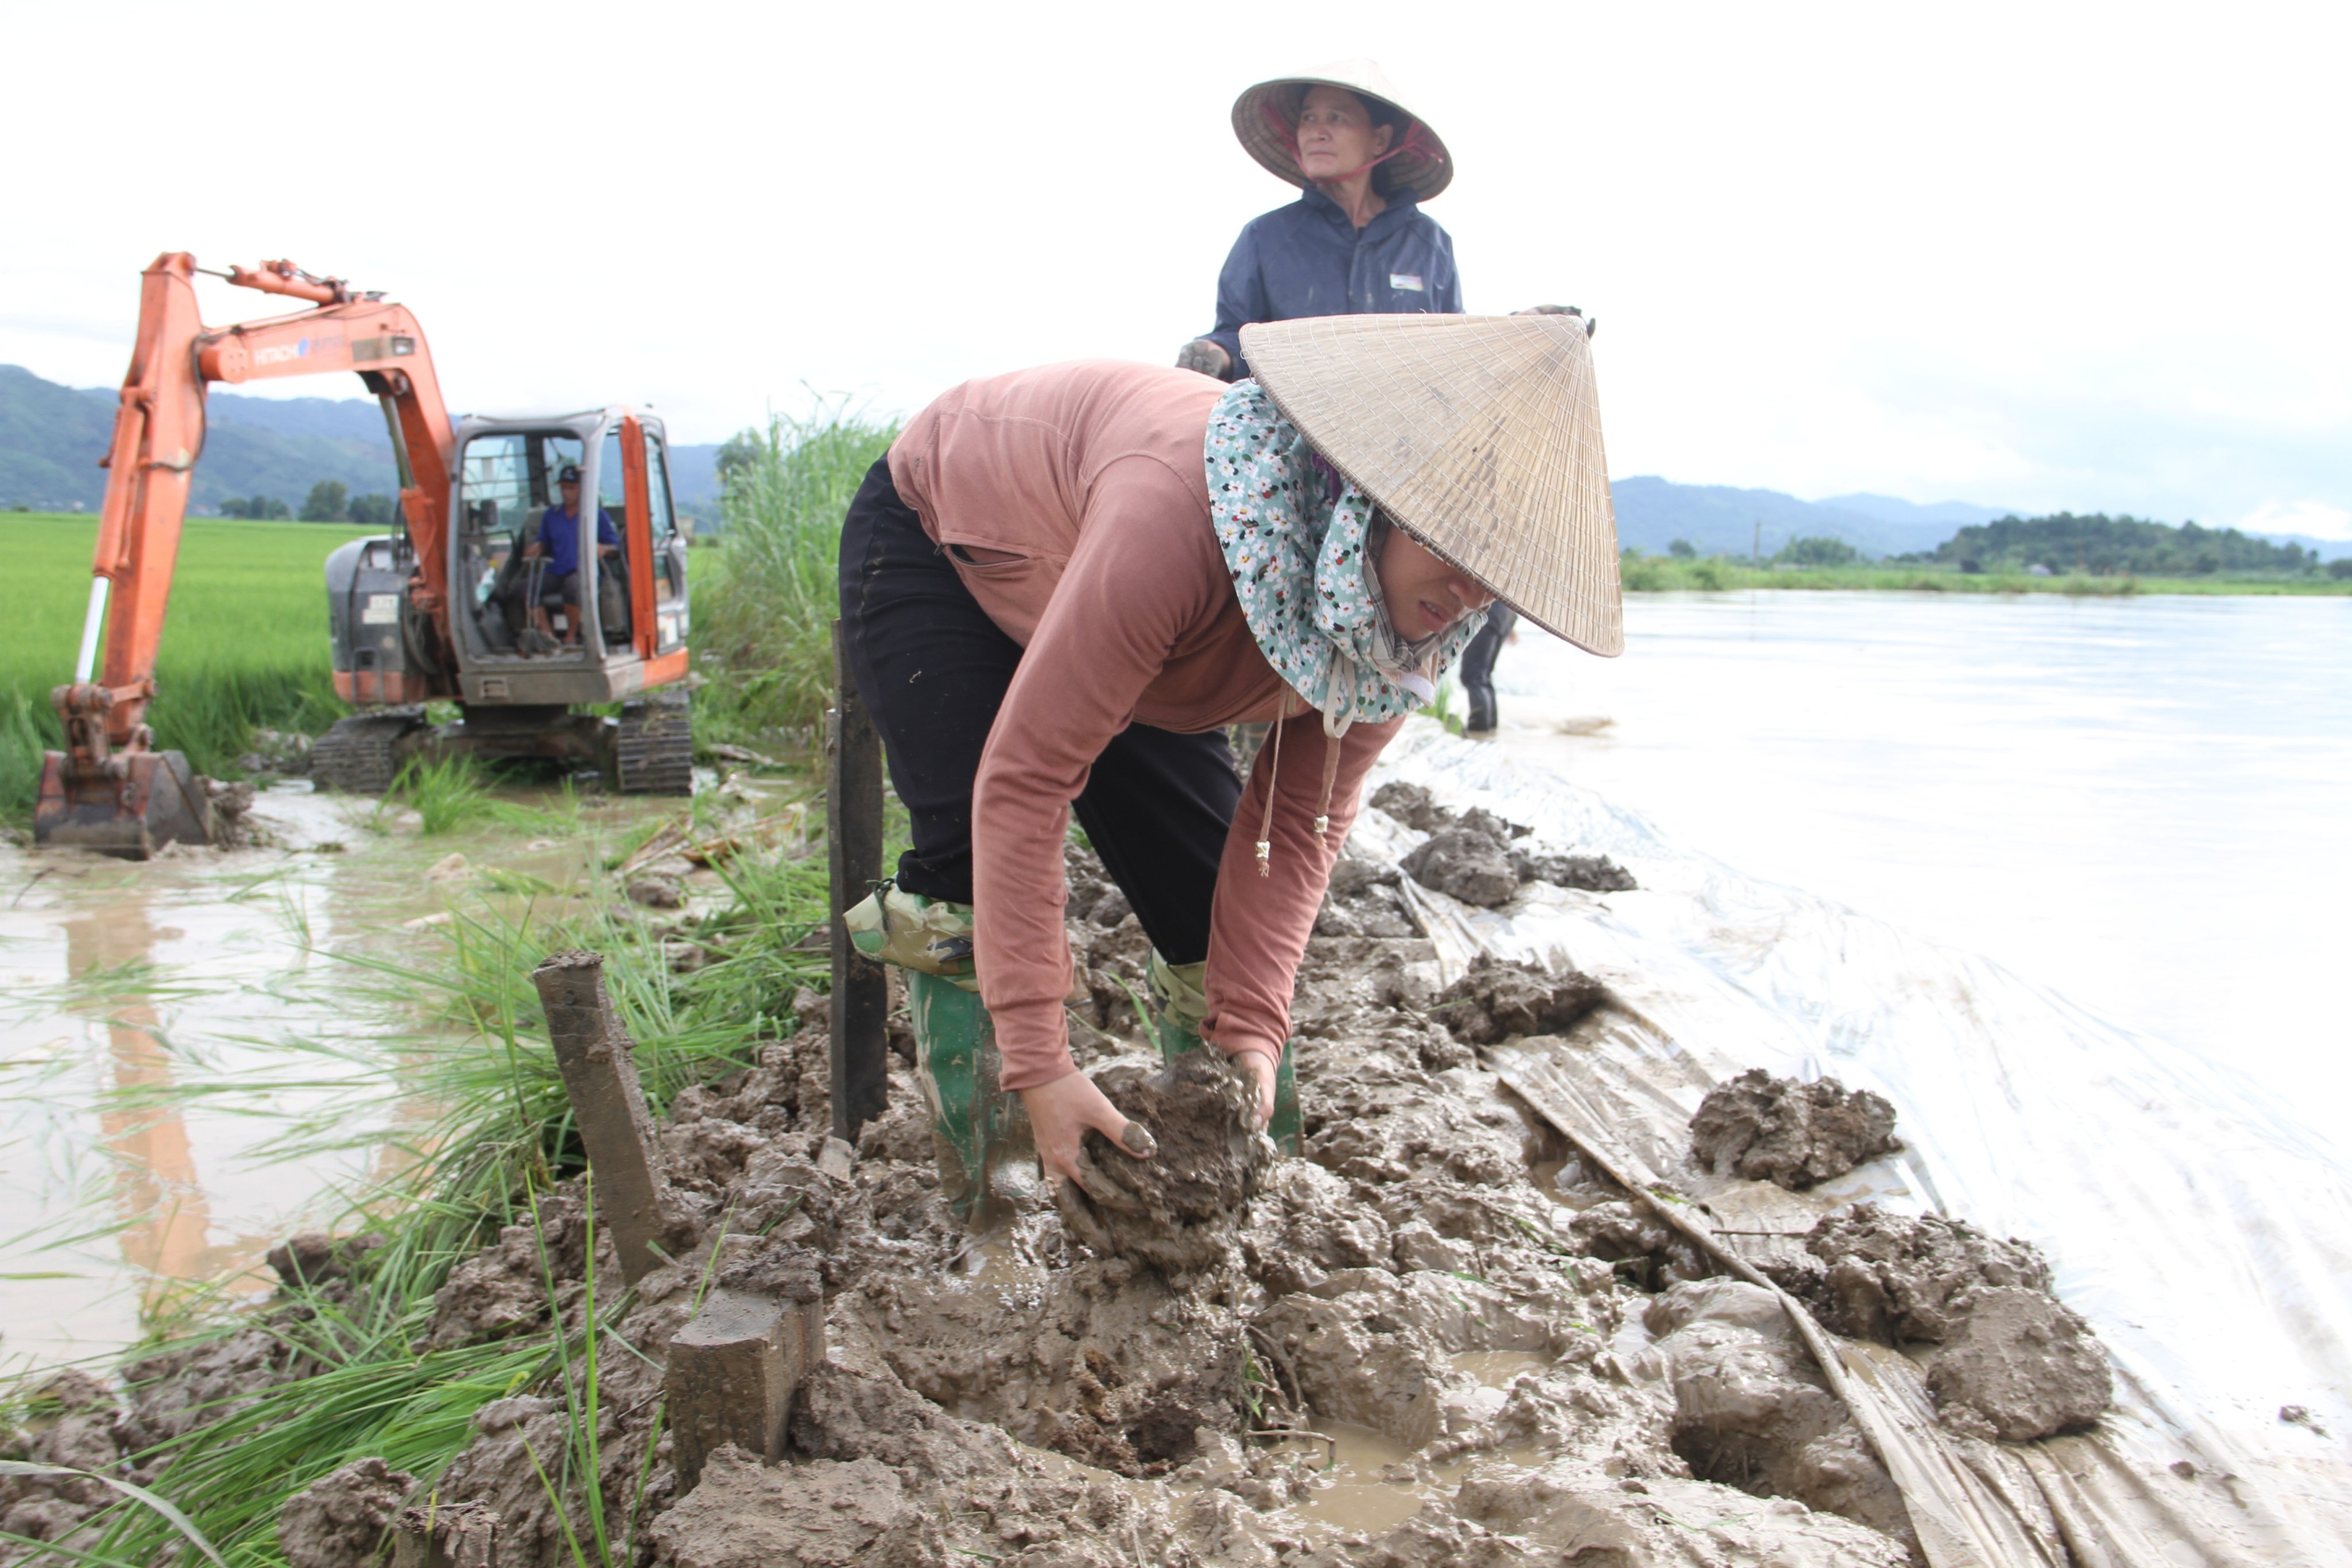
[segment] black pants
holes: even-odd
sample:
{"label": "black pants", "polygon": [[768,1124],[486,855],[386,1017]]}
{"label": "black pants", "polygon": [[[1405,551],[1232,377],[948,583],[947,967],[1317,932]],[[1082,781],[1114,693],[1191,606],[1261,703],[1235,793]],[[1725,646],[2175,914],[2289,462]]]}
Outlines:
{"label": "black pants", "polygon": [[[894,789],[910,814],[913,846],[900,858],[896,880],[908,891],[968,904],[973,898],[971,812],[979,760],[1024,650],[991,620],[895,489],[885,460],[872,468],[845,515],[840,554],[841,613],[853,677],[881,735]],[[1216,873],[1241,789],[1223,733],[1181,734],[1134,723],[1099,754],[1074,806],[1076,817],[1156,948],[1173,965],[1206,958]]]}
{"label": "black pants", "polygon": [[1460,664],[1460,679],[1470,705],[1465,729],[1473,732],[1491,731],[1497,727],[1497,707],[1493,684],[1493,670],[1505,642],[1516,625],[1517,614],[1507,606],[1498,603],[1490,609],[1486,622],[1465,647]]}

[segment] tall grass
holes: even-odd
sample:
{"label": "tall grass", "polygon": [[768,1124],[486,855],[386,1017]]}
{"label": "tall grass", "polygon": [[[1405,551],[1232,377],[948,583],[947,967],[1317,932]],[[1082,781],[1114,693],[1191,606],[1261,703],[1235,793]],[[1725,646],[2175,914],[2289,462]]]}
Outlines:
{"label": "tall grass", "polygon": [[837,615],[837,558],[843,514],[870,466],[887,450],[897,426],[866,420],[836,402],[821,405],[804,419],[773,416],[750,463],[730,472],[725,487],[718,569],[697,584],[694,634],[698,666],[713,681],[697,698],[697,726],[710,739],[734,738],[782,750],[806,749],[815,736],[833,689],[831,625]]}
{"label": "tall grass", "polygon": [[43,764],[42,753],[55,743],[37,718],[30,699],[23,693],[0,689],[0,821],[29,816],[37,798]]}
{"label": "tall grass", "polygon": [[[603,953],[615,1005],[633,1037],[648,1100],[659,1113],[682,1088],[753,1061],[760,1041],[793,1032],[795,989],[825,985],[827,953],[801,945],[826,917],[826,861],[820,856],[739,859],[724,867],[733,904],[685,932],[715,956],[691,975],[672,975],[650,928],[624,904],[551,920],[488,900],[440,928],[446,944],[432,964],[411,968],[358,952],[340,955],[358,978],[356,1003],[420,1025],[400,1051],[373,1056],[334,1042],[294,1042],[276,1084],[196,1082],[167,1092],[183,1108],[263,1089],[326,1094],[322,1108],[288,1127],[263,1157],[363,1149],[398,1174],[346,1194],[336,1231],[375,1230],[387,1239],[360,1267],[364,1287],[349,1297],[293,1288],[285,1294],[310,1310],[266,1319],[299,1378],[226,1401],[205,1423],[136,1458],[158,1493],[184,1510],[236,1568],[276,1568],[284,1562],[274,1527],[284,1500],[337,1467],[373,1455],[429,1485],[472,1438],[471,1415],[490,1399],[541,1390],[567,1413],[573,1453],[539,1456],[560,1513],[581,1520],[579,1568],[625,1568],[634,1550],[604,1536],[605,1509],[628,1503],[597,1491],[595,1356],[634,1303],[589,1300],[586,1325],[566,1334],[557,1310],[537,1330],[484,1343],[425,1349],[436,1292],[454,1268],[509,1225],[529,1222],[540,1194],[582,1169],[583,1161],[530,973],[550,952],[587,946]],[[101,1562],[161,1562],[178,1543],[166,1521],[125,1503],[72,1546]],[[164,1355],[266,1321],[197,1297],[138,1354]],[[436,1108],[384,1158],[382,1107],[398,1100]],[[30,1386],[0,1391],[0,1418],[26,1406]]]}

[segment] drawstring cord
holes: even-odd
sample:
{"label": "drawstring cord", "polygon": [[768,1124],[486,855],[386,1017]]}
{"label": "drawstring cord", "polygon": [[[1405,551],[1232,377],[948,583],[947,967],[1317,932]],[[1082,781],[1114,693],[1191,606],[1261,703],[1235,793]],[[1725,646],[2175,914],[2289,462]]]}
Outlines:
{"label": "drawstring cord", "polygon": [[1279,751],[1283,728],[1290,715],[1290,691],[1286,688],[1269,741],[1272,752],[1268,764],[1267,786],[1260,834],[1254,847],[1258,874],[1262,877],[1270,876],[1271,828],[1274,816],[1275,792],[1278,780]]}
{"label": "drawstring cord", "polygon": [[[1319,842],[1328,843],[1330,815],[1344,737],[1355,719],[1356,667],[1353,660],[1342,655],[1335,657],[1333,677],[1335,684],[1341,666],[1347,670],[1348,698],[1322,713],[1326,742],[1320,795],[1312,829]],[[1254,846],[1258,875],[1270,876],[1271,834],[1278,777],[1279,755],[1283,729],[1292,716],[1291,693],[1286,688],[1268,742],[1266,790],[1260,833]]]}

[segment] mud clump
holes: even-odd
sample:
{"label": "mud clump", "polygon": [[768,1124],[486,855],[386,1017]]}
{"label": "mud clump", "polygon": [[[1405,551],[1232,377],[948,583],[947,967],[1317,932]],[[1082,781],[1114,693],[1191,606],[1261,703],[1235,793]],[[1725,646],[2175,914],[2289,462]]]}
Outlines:
{"label": "mud clump", "polygon": [[1814,1305],[1825,1326],[1839,1333],[1891,1345],[1943,1342],[1951,1336],[1965,1310],[1961,1300],[1982,1287],[2021,1287],[2047,1294],[2053,1279],[2046,1259],[2029,1243],[1990,1237],[1966,1223],[1931,1215],[1909,1216],[1892,1214],[1873,1204],[1858,1204],[1822,1219],[1807,1237],[1807,1250],[1822,1267],[1781,1282]]}
{"label": "mud clump", "polygon": [[1451,823],[1454,815],[1438,803],[1433,792],[1424,786],[1402,781],[1390,781],[1371,793],[1367,803],[1415,831],[1432,832]]}
{"label": "mud clump", "polygon": [[1932,1344],[1926,1378],[1944,1426],[1969,1436],[2021,1442],[2086,1426],[2099,1418],[2113,1399],[2112,1373],[2104,1352],[2084,1319],[2052,1296],[2049,1264],[2030,1243],[1992,1238],[1964,1223],[1936,1215],[1901,1216],[1864,1203],[1827,1217],[1815,1226],[1807,1242],[1814,1268],[1780,1270],[1782,1284],[1811,1304],[1825,1324],[1835,1331],[1891,1345]]}
{"label": "mud clump", "polygon": [[1402,869],[1420,884],[1479,907],[1494,907],[1514,897],[1521,884],[1539,880],[1571,889],[1597,892],[1633,890],[1639,884],[1628,871],[1606,856],[1561,854],[1527,848],[1516,842],[1532,830],[1477,806],[1458,814],[1440,803],[1427,787],[1394,780],[1374,793],[1368,803],[1410,827],[1433,836],[1404,858]]}
{"label": "mud clump", "polygon": [[1253,1083],[1219,1054],[1204,1049],[1186,1053],[1158,1074],[1134,1064],[1115,1065],[1097,1075],[1097,1085],[1120,1111],[1149,1132],[1155,1149],[1139,1160],[1090,1129],[1082,1144],[1083,1191],[1065,1184],[1058,1198],[1064,1220],[1077,1239],[1097,1251],[1136,1258],[1173,1275],[1211,1268],[1224,1258],[1248,1205],[1275,1158],[1271,1142],[1247,1125],[1255,1110]]}
{"label": "mud clump", "polygon": [[287,1287],[314,1286],[352,1278],[363,1258],[384,1245],[384,1237],[376,1232],[339,1239],[325,1232],[300,1232],[267,1252],[265,1262]]}
{"label": "mud clump", "polygon": [[1848,1090],[1838,1080],[1826,1079],[1809,1083],[1774,1077],[1757,1068],[1709,1091],[1691,1122],[1693,1158],[1706,1169],[1801,1191],[1902,1147],[1894,1135],[1895,1111],[1890,1101],[1868,1090]]}
{"label": "mud clump", "polygon": [[1477,907],[1494,907],[1516,895],[1521,881],[1502,844],[1487,834],[1464,827],[1449,827],[1437,831],[1403,858],[1401,868],[1421,885]]}
{"label": "mud clump", "polygon": [[[114,1432],[121,1414],[111,1390],[89,1374],[70,1369],[45,1382],[26,1403],[27,1430],[9,1435],[0,1448],[9,1458],[95,1472],[112,1474],[120,1453]],[[80,1524],[115,1499],[105,1484],[87,1475],[46,1474],[0,1477],[0,1531],[35,1541],[58,1542],[75,1535]],[[26,1553],[20,1542],[0,1542],[0,1562],[13,1561]]]}
{"label": "mud clump", "polygon": [[2103,1415],[2113,1399],[2112,1373],[2106,1356],[2081,1316],[2039,1289],[2008,1287],[1975,1289],[1965,1298],[1958,1327],[1935,1355],[1927,1380],[1943,1425],[1980,1438],[2023,1442],[2089,1426]]}
{"label": "mud clump", "polygon": [[1632,891],[1639,887],[1632,873],[1606,856],[1593,855],[1530,854],[1513,846],[1508,858],[1523,882],[1539,880],[1567,888],[1593,892]]}
{"label": "mud clump", "polygon": [[1413,938],[1423,933],[1399,889],[1403,878],[1398,867],[1344,855],[1334,863],[1313,933],[1320,937]]}
{"label": "mud clump", "polygon": [[377,1558],[385,1535],[415,1482],[411,1475],[391,1470],[381,1458],[367,1458],[347,1464],[318,1480],[289,1500],[278,1512],[278,1541],[291,1568],[364,1568]]}
{"label": "mud clump", "polygon": [[1572,1026],[1603,998],[1606,989],[1594,978],[1574,971],[1556,975],[1538,966],[1481,953],[1465,973],[1441,994],[1434,1010],[1456,1038],[1472,1045],[1497,1044],[1510,1037],[1556,1034]]}

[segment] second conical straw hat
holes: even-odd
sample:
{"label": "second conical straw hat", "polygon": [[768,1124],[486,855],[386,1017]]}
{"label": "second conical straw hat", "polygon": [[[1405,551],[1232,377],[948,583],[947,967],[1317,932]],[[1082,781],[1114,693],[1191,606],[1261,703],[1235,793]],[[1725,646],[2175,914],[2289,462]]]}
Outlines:
{"label": "second conical straw hat", "polygon": [[1423,203],[1442,193],[1450,183],[1454,171],[1446,146],[1426,121],[1414,115],[1376,61],[1358,58],[1315,70],[1260,82],[1243,91],[1233,106],[1232,121],[1238,139],[1255,160],[1278,177],[1302,188],[1309,183],[1297,163],[1297,125],[1300,96],[1314,86],[1332,86],[1386,103],[1405,120],[1393,132],[1399,140],[1383,161],[1375,188],[1388,194],[1409,190]]}
{"label": "second conical straw hat", "polygon": [[1594,654],[1615,656],[1623,643],[1618,550],[1591,349],[1582,320],[1562,314],[1490,318],[1427,314],[1320,317],[1243,327],[1242,353],[1271,399],[1323,457],[1380,505],[1391,521],[1548,630]]}

